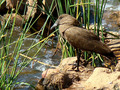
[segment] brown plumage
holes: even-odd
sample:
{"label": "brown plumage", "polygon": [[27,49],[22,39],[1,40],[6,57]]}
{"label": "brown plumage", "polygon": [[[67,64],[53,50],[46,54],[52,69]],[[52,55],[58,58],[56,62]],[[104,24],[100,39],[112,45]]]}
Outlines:
{"label": "brown plumage", "polygon": [[[85,29],[79,27],[79,23],[75,18],[70,15],[66,14],[63,14],[59,16],[55,23],[51,28],[51,29],[57,26],[59,26],[59,31],[62,37],[68,41],[75,49],[81,49],[82,50],[95,52],[103,55],[109,57],[107,58],[114,57],[114,55],[112,51],[111,51],[107,45],[100,41],[100,38],[93,33]],[[79,67],[79,63],[78,65],[80,57],[78,53],[78,50],[77,51],[77,57],[78,61],[77,63],[77,67]]]}

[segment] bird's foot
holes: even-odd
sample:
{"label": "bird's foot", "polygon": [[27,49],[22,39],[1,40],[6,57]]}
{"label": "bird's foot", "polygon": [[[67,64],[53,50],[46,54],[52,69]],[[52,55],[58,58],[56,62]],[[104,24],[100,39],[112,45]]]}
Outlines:
{"label": "bird's foot", "polygon": [[[77,62],[76,64],[72,66],[72,69],[76,71],[78,72],[79,70],[80,72],[79,67],[78,65],[77,67]],[[76,69],[77,70],[75,70],[75,69]]]}
{"label": "bird's foot", "polygon": [[[72,65],[72,69],[74,70],[77,71],[81,71],[79,70],[79,66],[76,61],[75,63],[71,64],[68,65]],[[75,70],[75,69],[76,69],[77,70]]]}
{"label": "bird's foot", "polygon": [[80,66],[76,60],[73,64],[68,64],[71,65],[72,65],[72,69],[76,71],[80,71],[79,68],[79,67],[83,67],[87,66],[88,62],[86,60],[78,62],[80,63]]}

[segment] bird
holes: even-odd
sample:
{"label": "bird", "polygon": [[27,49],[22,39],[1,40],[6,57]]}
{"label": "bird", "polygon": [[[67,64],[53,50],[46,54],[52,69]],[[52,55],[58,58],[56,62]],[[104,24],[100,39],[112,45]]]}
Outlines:
{"label": "bird", "polygon": [[98,36],[88,30],[81,27],[80,26],[80,22],[74,17],[68,14],[62,14],[62,16],[61,14],[51,28],[52,29],[58,26],[59,26],[59,32],[62,37],[67,40],[69,44],[73,46],[76,50],[77,56],[76,67],[79,72],[80,53],[81,55],[80,50],[89,51],[93,52],[98,53],[105,56],[109,58],[114,57],[115,57],[114,53],[111,50],[106,44],[102,42]]}

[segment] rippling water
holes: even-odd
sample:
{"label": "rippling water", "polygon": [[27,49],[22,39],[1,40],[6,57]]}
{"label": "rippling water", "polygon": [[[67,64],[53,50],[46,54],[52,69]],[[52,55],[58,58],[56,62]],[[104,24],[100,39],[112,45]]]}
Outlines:
{"label": "rippling water", "polygon": [[[42,72],[47,69],[51,67],[47,66],[41,64],[37,62],[33,62],[33,61],[28,65],[27,65],[20,75],[18,77],[17,81],[20,82],[26,82],[31,84],[35,86],[36,85],[38,81],[41,77]],[[61,57],[61,55],[62,54],[58,53],[53,57],[52,57],[56,48],[56,46],[57,40],[55,43],[55,40],[52,44],[52,41],[48,41],[47,43],[48,44],[44,46],[36,56],[37,57],[33,58],[39,61],[44,62],[44,63],[56,66],[58,65]],[[22,45],[21,51],[24,51],[30,47],[32,43],[36,43],[39,42],[40,39],[38,38],[34,38],[37,36],[35,35],[28,38],[25,38],[25,39]],[[12,42],[16,41],[20,35],[21,31],[22,31],[20,27],[15,27],[11,41]],[[30,57],[31,57],[36,53],[39,48],[39,46],[35,46],[35,47],[31,49],[28,55]],[[17,86],[16,90],[29,90],[31,89],[27,86],[20,86],[20,85],[18,86],[17,84],[16,88]],[[13,52],[15,45],[11,45],[10,48],[10,52]],[[24,58],[21,55],[18,61],[18,63],[22,62]],[[28,34],[29,36],[29,33]]]}

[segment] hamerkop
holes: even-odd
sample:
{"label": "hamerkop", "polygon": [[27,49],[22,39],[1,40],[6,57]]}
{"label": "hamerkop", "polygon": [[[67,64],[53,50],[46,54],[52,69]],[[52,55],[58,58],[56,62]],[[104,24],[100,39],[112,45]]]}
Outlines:
{"label": "hamerkop", "polygon": [[78,71],[79,70],[79,66],[80,58],[79,50],[78,49],[84,50],[85,51],[89,51],[98,53],[105,56],[109,58],[112,57],[114,57],[114,55],[112,51],[111,51],[107,45],[100,41],[100,38],[93,33],[87,30],[80,27],[79,28],[79,24],[80,24],[78,20],[77,20],[73,17],[71,15],[65,14],[61,14],[63,15],[60,15],[54,24],[51,28],[52,29],[57,26],[59,26],[59,31],[62,37],[68,41],[76,50],[77,54],[77,61],[76,66]]}

